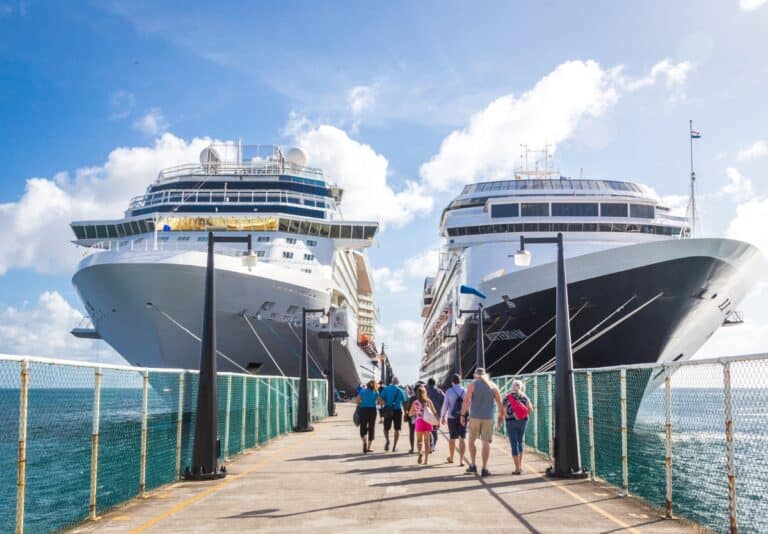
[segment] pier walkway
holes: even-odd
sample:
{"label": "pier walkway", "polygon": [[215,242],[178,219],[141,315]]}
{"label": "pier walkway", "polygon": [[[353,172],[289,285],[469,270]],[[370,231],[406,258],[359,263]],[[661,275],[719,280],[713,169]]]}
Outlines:
{"label": "pier walkway", "polygon": [[377,424],[376,452],[362,456],[356,428],[351,423],[352,405],[341,404],[338,417],[319,421],[313,433],[291,434],[239,456],[228,465],[229,477],[215,482],[179,482],[156,489],[144,499],[135,499],[102,516],[98,521],[81,524],[72,532],[240,532],[244,531],[295,532],[300,529],[312,533],[369,530],[397,532],[419,529],[459,531],[465,529],[487,532],[693,532],[701,530],[681,521],[665,519],[656,511],[635,499],[618,496],[616,488],[585,481],[553,481],[542,476],[547,464],[537,456],[528,454],[523,476],[512,476],[513,464],[506,441],[495,437],[489,467],[494,475],[484,479],[465,474],[458,465],[445,463],[447,444],[442,438],[427,467],[417,465],[415,455],[408,454],[407,429],[396,453],[383,453],[382,427]]}

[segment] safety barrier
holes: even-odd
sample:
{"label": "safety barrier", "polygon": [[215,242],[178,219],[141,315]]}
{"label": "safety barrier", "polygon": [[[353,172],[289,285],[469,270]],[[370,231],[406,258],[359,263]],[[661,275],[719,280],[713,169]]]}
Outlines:
{"label": "safety barrier", "polygon": [[[652,365],[638,365],[575,370],[574,376],[581,462],[594,478],[618,487],[622,493],[637,496],[658,507],[662,514],[685,518],[720,532],[758,531],[764,528],[768,507],[764,498],[768,483],[768,355],[753,355]],[[497,377],[493,379],[504,397],[510,390],[514,379],[521,379],[534,406],[525,435],[526,446],[548,457],[552,457],[554,375],[546,374]]]}
{"label": "safety barrier", "polygon": [[[61,529],[89,518],[95,519],[107,509],[179,478],[191,461],[194,436],[198,375],[196,371],[103,365],[61,360],[0,355],[0,466],[6,474],[16,472],[17,476],[0,477],[0,532],[48,532]],[[296,423],[299,379],[227,373],[218,373],[219,433],[223,460],[290,431]],[[317,420],[327,414],[327,381],[310,379],[309,393],[312,419]]]}

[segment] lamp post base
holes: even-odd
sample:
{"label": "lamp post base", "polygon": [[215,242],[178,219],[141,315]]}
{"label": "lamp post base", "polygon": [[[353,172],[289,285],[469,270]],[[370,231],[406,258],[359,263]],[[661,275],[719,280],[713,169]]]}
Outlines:
{"label": "lamp post base", "polygon": [[310,432],[314,431],[314,427],[310,425],[311,426],[303,427],[298,427],[298,426],[293,428],[293,432],[299,433],[300,432]]}
{"label": "lamp post base", "polygon": [[183,479],[189,481],[197,481],[212,480],[224,478],[228,475],[225,467],[221,466],[219,470],[215,472],[209,473],[204,473],[200,471],[196,473],[192,472],[189,468],[185,468]]}
{"label": "lamp post base", "polygon": [[548,467],[546,471],[546,476],[551,478],[572,479],[583,479],[588,478],[589,474],[588,472],[580,468],[577,470],[571,469],[565,472],[556,470],[552,467]]}

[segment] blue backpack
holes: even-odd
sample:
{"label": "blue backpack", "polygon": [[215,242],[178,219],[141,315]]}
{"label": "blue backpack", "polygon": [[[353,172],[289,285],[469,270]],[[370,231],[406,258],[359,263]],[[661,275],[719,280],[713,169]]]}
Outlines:
{"label": "blue backpack", "polygon": [[457,419],[461,416],[462,409],[463,405],[463,394],[460,396],[452,387],[451,390],[456,397],[452,408],[451,413],[452,418]]}

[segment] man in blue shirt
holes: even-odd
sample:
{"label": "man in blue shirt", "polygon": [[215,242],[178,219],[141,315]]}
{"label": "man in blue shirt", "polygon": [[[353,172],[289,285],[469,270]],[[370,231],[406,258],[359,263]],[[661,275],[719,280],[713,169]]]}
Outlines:
{"label": "man in blue shirt", "polygon": [[392,452],[396,452],[400,432],[403,419],[403,413],[402,406],[407,400],[405,393],[399,385],[399,378],[393,377],[391,383],[382,390],[381,395],[384,402],[381,412],[384,420],[385,447],[385,451],[389,450],[390,443],[389,434],[390,430],[394,425],[394,439],[392,448]]}

